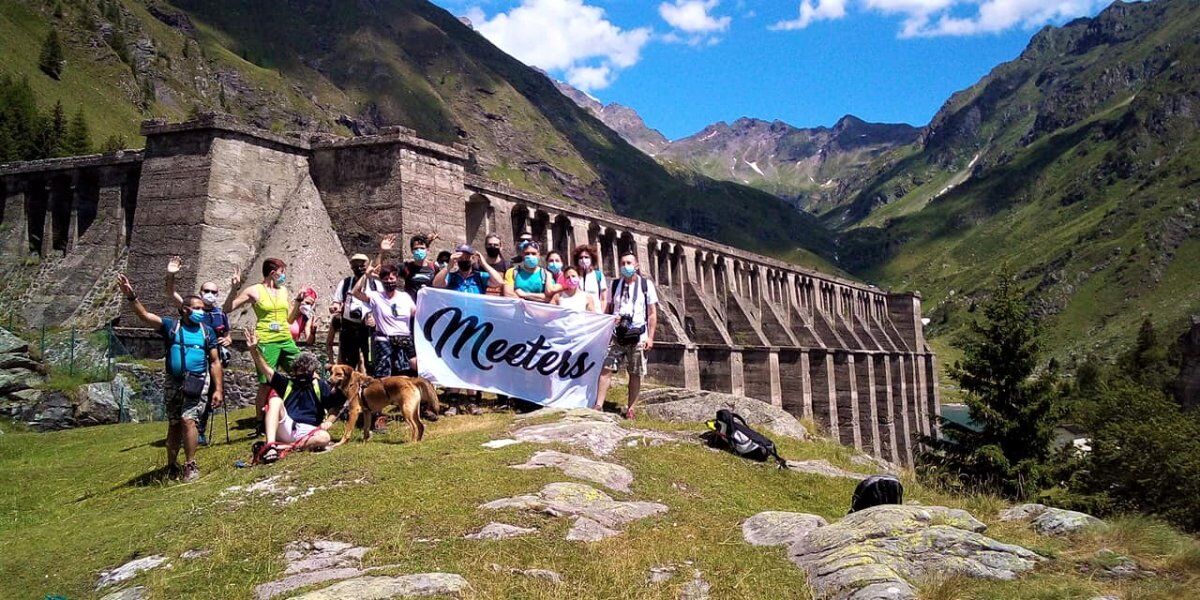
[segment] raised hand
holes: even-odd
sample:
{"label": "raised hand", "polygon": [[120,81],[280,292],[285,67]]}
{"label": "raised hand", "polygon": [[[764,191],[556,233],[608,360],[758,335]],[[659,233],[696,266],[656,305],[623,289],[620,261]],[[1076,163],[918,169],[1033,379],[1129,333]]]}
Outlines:
{"label": "raised hand", "polygon": [[242,282],[242,276],[240,271],[236,271],[233,275],[230,280],[230,295],[235,294],[239,288]]}
{"label": "raised hand", "polygon": [[439,234],[435,232],[431,232],[427,237],[427,243],[431,245],[432,243],[440,238]]}
{"label": "raised hand", "polygon": [[397,235],[395,234],[389,234],[384,236],[381,240],[380,245],[380,250],[385,251],[391,251],[395,246]]}
{"label": "raised hand", "polygon": [[127,297],[130,297],[135,295],[131,282],[125,274],[116,274],[116,281],[123,294]]}
{"label": "raised hand", "polygon": [[182,266],[182,258],[179,256],[172,256],[169,260],[167,266],[167,273],[172,275],[178,273]]}

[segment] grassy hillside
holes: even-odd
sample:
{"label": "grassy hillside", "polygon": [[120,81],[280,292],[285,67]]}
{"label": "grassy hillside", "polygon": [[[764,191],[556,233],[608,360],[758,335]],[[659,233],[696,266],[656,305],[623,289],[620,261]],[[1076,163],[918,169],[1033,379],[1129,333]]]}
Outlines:
{"label": "grassy hillside", "polygon": [[[0,596],[15,598],[59,594],[72,598],[92,597],[98,572],[157,552],[171,556],[172,568],[150,571],[129,583],[146,585],[151,598],[248,598],[254,586],[283,576],[283,546],[295,540],[332,539],[375,548],[365,558],[366,565],[393,565],[379,575],[440,571],[462,574],[474,588],[467,598],[675,598],[687,575],[659,585],[645,583],[650,567],[690,560],[712,586],[711,597],[809,598],[805,577],[787,561],[781,548],[755,548],[741,541],[740,521],[762,510],[808,511],[834,521],[844,515],[855,482],[781,470],[688,444],[622,446],[608,460],[624,464],[636,475],[628,498],[658,501],[670,507],[666,514],[630,524],[620,536],[592,544],[564,541],[567,520],[508,511],[498,515],[475,506],[497,498],[535,491],[548,482],[572,480],[555,469],[521,471],[505,468],[525,461],[540,445],[521,444],[492,451],[479,444],[505,436],[513,418],[507,414],[448,417],[431,425],[424,443],[401,443],[397,432],[320,455],[296,455],[272,466],[236,469],[230,463],[247,454],[246,429],[235,430],[236,443],[202,449],[199,461],[205,475],[193,485],[165,484],[155,479],[162,462],[162,423],[116,425],[45,434],[7,432],[0,437],[0,484],[8,491],[0,500]],[[908,482],[905,499],[966,508],[990,525],[988,534],[1056,559],[1014,582],[930,579],[921,590],[926,598],[1084,598],[1105,593],[1147,599],[1180,599],[1200,580],[1200,550],[1195,541],[1151,520],[1116,519],[1111,527],[1068,538],[1041,538],[1022,525],[995,521],[1001,502],[987,497],[958,498]],[[1095,567],[1094,552],[1102,546],[1134,557],[1155,576],[1121,581],[1095,579],[1084,572]],[[822,458],[854,471],[850,450],[833,443],[780,440],[782,454],[793,459]],[[227,490],[277,476],[298,490],[315,489],[310,495],[277,507],[274,496],[249,496]],[[470,541],[461,537],[494,519],[540,529],[535,535],[504,541]],[[557,570],[565,581],[556,587],[523,575],[494,572],[490,565]],[[670,431],[696,427],[639,421],[638,426]],[[212,551],[207,557],[184,561],[179,554],[196,548]]]}
{"label": "grassy hillside", "polygon": [[952,340],[1000,269],[1008,269],[1018,277],[1037,311],[1049,319],[1048,346],[1059,355],[1112,354],[1118,343],[1128,341],[1145,315],[1166,331],[1181,331],[1187,314],[1200,310],[1196,260],[1200,255],[1200,179],[1195,168],[1200,156],[1200,129],[1193,113],[1200,102],[1200,4],[1176,0],[1156,0],[1144,3],[1116,4],[1095,17],[1039,32],[1019,59],[999,66],[976,85],[953,96],[932,121],[920,146],[898,150],[876,165],[850,207],[836,215],[845,228],[839,253],[841,267],[892,287],[921,289],[934,334]]}
{"label": "grassy hillside", "polygon": [[[138,120],[157,115],[179,120],[195,110],[226,111],[253,125],[278,131],[299,129],[370,133],[385,125],[401,124],[432,140],[467,144],[475,154],[474,169],[520,188],[562,196],[752,250],[783,256],[804,249],[831,257],[830,235],[816,220],[759,191],[702,178],[674,176],[558,92],[551,80],[500,51],[454,16],[424,0],[387,0],[376,2],[209,0],[84,0],[70,2],[42,1],[0,5],[0,70],[18,77],[28,76],[45,106],[62,99],[68,114],[83,106],[97,141],[114,132],[126,135],[135,146]],[[63,36],[69,60],[62,81],[55,81],[36,69],[41,41],[52,26]]]}

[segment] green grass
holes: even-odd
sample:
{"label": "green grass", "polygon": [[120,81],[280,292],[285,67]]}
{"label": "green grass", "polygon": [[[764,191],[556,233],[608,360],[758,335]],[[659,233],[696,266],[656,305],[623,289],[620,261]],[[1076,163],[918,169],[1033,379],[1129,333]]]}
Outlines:
{"label": "green grass", "polygon": [[[636,474],[630,498],[666,503],[668,514],[633,523],[618,537],[595,544],[565,542],[567,520],[509,511],[491,513],[475,507],[493,499],[535,491],[548,482],[570,480],[556,470],[515,471],[505,467],[525,461],[538,446],[522,444],[495,450],[480,449],[480,443],[505,436],[513,418],[506,414],[448,417],[430,425],[424,443],[404,443],[398,427],[367,444],[357,441],[326,455],[298,454],[272,466],[234,469],[233,460],[248,457],[247,429],[235,428],[233,444],[220,443],[199,452],[203,477],[193,485],[167,484],[154,479],[163,462],[163,423],[127,424],[43,434],[10,431],[0,438],[0,551],[0,597],[28,597],[59,593],[71,598],[89,597],[98,572],[143,555],[167,553],[174,567],[146,573],[135,580],[157,598],[249,598],[255,585],[282,576],[282,546],[293,540],[323,538],[347,541],[376,548],[365,558],[366,565],[398,565],[384,573],[460,572],[474,586],[469,598],[674,598],[684,578],[653,587],[644,583],[649,567],[691,560],[713,586],[713,597],[807,598],[805,577],[786,560],[783,548],[751,548],[741,540],[740,521],[762,510],[806,511],[834,520],[843,515],[855,482],[783,471],[689,444],[622,447],[610,458],[627,466]],[[994,526],[990,534],[1062,560],[1014,583],[956,582],[956,598],[1067,598],[1078,592],[1120,591],[1136,598],[1183,597],[1200,572],[1196,542],[1156,522],[1119,520],[1112,530],[1069,539],[1041,538],[1020,525],[994,523],[1003,503],[988,496],[956,497],[909,482],[907,499],[963,507]],[[1120,584],[1089,580],[1074,566],[1101,546],[1132,555],[1165,577]],[[235,503],[221,491],[283,473],[298,487],[346,485],[324,489],[281,508],[262,498]],[[777,437],[784,455],[794,459],[822,458],[853,471],[852,450],[826,442],[797,442]],[[540,528],[537,534],[509,541],[473,542],[460,537],[493,520]],[[565,584],[552,587],[518,575],[494,574],[490,566],[552,569],[563,574]],[[641,421],[638,426],[667,430],[697,430],[696,426]],[[194,548],[213,550],[209,557],[185,562],[177,555]],[[213,437],[223,439],[219,419]],[[230,417],[249,417],[244,409]]]}

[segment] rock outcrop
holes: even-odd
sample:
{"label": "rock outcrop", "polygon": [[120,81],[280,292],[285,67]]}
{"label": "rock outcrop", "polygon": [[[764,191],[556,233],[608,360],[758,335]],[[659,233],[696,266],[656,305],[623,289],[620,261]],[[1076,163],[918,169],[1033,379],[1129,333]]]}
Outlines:
{"label": "rock outcrop", "polygon": [[828,524],[824,518],[816,515],[801,513],[773,511],[763,511],[749,518],[742,525],[743,537],[747,543],[757,546],[789,545],[798,541],[813,530]]}
{"label": "rock outcrop", "polygon": [[516,509],[541,512],[554,516],[571,517],[577,519],[567,539],[586,541],[593,541],[616,535],[618,528],[630,522],[667,512],[668,507],[658,503],[638,501],[616,501],[603,492],[584,484],[563,482],[549,484],[536,494],[504,498],[483,504],[479,508],[486,510]]}
{"label": "rock outcrop", "polygon": [[1077,532],[1087,527],[1103,525],[1103,521],[1091,515],[1085,513],[1050,507],[1040,504],[1022,504],[1002,511],[999,515],[1000,521],[1029,521],[1034,530],[1043,535],[1064,535]]}
{"label": "rock outcrop", "polygon": [[931,575],[960,575],[978,578],[1009,580],[1034,567],[1043,558],[1022,547],[999,542],[981,534],[987,527],[965,511],[941,507],[883,505],[853,513],[835,523],[814,529],[790,546],[788,555],[795,564],[806,571],[811,585],[817,597],[843,600],[917,599],[914,583]]}
{"label": "rock outcrop", "polygon": [[513,436],[517,441],[543,443],[561,443],[586,449],[599,457],[612,453],[625,438],[638,438],[646,440],[653,444],[676,440],[672,435],[646,430],[627,429],[619,425],[617,415],[586,409],[576,409],[565,411],[550,409],[543,409],[526,415],[527,419],[562,414],[560,421],[524,427],[513,432]]}
{"label": "rock outcrop", "polygon": [[42,393],[37,389],[44,381],[42,364],[30,357],[28,343],[5,329],[0,329],[0,415],[15,418],[22,418],[27,411],[41,401]]}
{"label": "rock outcrop", "polygon": [[515,469],[528,470],[551,467],[560,469],[567,476],[594,482],[613,490],[626,493],[630,492],[629,486],[634,478],[632,472],[623,466],[612,463],[594,460],[550,450],[536,452],[525,464],[511,466]]}
{"label": "rock outcrop", "polygon": [[713,419],[718,409],[729,409],[743,416],[752,427],[763,427],[776,434],[802,440],[809,438],[808,432],[796,418],[782,409],[760,400],[717,392],[676,388],[658,388],[643,392],[641,396],[642,413],[652,418],[673,422],[698,423]]}
{"label": "rock outcrop", "polygon": [[340,582],[324,588],[293,597],[292,600],[340,600],[352,598],[356,600],[382,600],[398,598],[432,596],[447,597],[459,597],[469,586],[468,582],[460,575],[449,573],[425,573],[392,577],[378,576],[366,576]]}

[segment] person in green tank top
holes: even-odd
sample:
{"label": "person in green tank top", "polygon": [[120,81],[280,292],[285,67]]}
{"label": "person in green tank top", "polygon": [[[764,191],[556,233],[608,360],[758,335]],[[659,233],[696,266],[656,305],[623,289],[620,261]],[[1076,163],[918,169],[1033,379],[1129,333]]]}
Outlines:
{"label": "person in green tank top", "polygon": [[[300,351],[290,334],[289,324],[297,318],[300,303],[291,298],[286,287],[286,264],[278,258],[268,258],[263,262],[262,269],[263,279],[261,283],[248,287],[235,297],[231,294],[227,298],[224,310],[228,315],[249,303],[256,317],[255,329],[261,354],[271,368],[286,371]],[[256,403],[256,412],[261,431],[264,416],[263,410],[271,389],[265,377],[260,372]],[[241,283],[240,274],[235,274],[231,281],[230,289],[237,289]]]}

